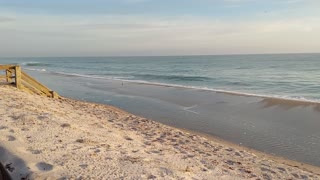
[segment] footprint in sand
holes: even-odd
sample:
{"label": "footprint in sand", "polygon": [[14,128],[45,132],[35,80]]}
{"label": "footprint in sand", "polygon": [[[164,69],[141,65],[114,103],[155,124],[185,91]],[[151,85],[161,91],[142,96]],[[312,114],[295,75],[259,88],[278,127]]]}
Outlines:
{"label": "footprint in sand", "polygon": [[7,140],[10,141],[15,141],[17,139],[13,136],[7,136]]}
{"label": "footprint in sand", "polygon": [[44,120],[49,118],[45,115],[40,115],[36,118],[39,120]]}
{"label": "footprint in sand", "polygon": [[60,125],[62,128],[68,128],[72,126],[68,123],[64,123]]}
{"label": "footprint in sand", "polygon": [[41,154],[43,152],[41,150],[31,149],[27,149],[27,151],[29,151],[33,154]]}
{"label": "footprint in sand", "polygon": [[9,128],[6,126],[0,126],[0,130],[3,130]]}
{"label": "footprint in sand", "polygon": [[51,171],[53,169],[53,165],[43,162],[40,162],[36,164],[37,168],[42,171]]}
{"label": "footprint in sand", "polygon": [[128,136],[126,136],[123,138],[129,141],[132,141],[133,139]]}
{"label": "footprint in sand", "polygon": [[88,167],[88,164],[82,164],[78,166],[82,168],[85,169]]}

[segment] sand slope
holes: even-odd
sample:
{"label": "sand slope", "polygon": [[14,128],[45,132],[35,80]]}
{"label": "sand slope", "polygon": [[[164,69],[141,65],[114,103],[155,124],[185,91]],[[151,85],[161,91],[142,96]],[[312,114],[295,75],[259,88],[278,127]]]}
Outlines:
{"label": "sand slope", "polygon": [[295,167],[274,161],[266,156],[255,155],[253,152],[234,147],[224,143],[213,141],[201,136],[179,130],[144,118],[135,116],[113,107],[67,99],[51,99],[25,93],[8,86],[0,86],[0,160],[10,172],[14,179],[26,178],[35,179],[174,179],[247,179],[320,179],[316,168],[310,169],[302,165]]}

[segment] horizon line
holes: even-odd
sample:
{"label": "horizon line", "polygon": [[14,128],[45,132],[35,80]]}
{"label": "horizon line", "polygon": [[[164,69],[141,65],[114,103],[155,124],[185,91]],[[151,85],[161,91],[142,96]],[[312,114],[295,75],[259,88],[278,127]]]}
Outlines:
{"label": "horizon line", "polygon": [[91,58],[110,57],[177,57],[196,56],[231,56],[250,55],[281,55],[300,54],[320,54],[320,52],[292,52],[288,53],[239,53],[221,54],[190,54],[172,55],[112,55],[94,56],[51,56],[0,56],[0,58],[70,58],[74,57],[81,58],[87,57]]}

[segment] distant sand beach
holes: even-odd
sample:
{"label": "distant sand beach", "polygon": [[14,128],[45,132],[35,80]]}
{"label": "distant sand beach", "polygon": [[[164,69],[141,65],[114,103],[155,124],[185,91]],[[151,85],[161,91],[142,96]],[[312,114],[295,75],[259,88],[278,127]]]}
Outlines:
{"label": "distant sand beach", "polygon": [[26,93],[7,85],[0,85],[0,160],[13,179],[125,179],[320,179],[320,168],[296,162],[280,159],[221,141],[191,132],[175,128],[141,117],[133,115],[115,107],[63,98],[59,99],[52,99]]}

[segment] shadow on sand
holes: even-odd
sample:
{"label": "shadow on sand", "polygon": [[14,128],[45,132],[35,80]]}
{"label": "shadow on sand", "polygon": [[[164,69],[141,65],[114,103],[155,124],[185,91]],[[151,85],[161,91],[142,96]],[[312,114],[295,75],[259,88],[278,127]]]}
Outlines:
{"label": "shadow on sand", "polygon": [[27,180],[31,177],[29,177],[32,173],[26,165],[24,161],[18,157],[13,155],[8,151],[4,148],[0,146],[0,180],[7,180],[16,179]]}

